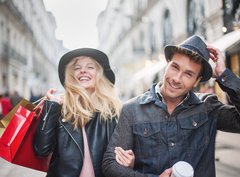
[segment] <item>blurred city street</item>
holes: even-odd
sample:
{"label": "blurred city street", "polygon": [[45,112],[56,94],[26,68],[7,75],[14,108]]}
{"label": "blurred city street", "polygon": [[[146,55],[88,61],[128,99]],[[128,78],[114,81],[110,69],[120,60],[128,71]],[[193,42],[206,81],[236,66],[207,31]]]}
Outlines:
{"label": "blurred city street", "polygon": [[[238,134],[237,134],[218,132],[216,144],[216,171],[217,177],[239,177],[240,171],[240,165],[239,161],[240,157],[240,135]],[[43,177],[47,174],[46,173],[29,169],[27,168],[12,164],[8,162],[1,158],[0,159],[0,177]]]}
{"label": "blurred city street", "polygon": [[240,135],[238,134],[228,133],[222,132],[218,132],[216,143],[216,155],[215,153],[216,159],[216,169],[217,177],[239,177],[240,171],[240,162],[239,164],[240,156]]}
{"label": "blurred city street", "polygon": [[[70,50],[80,48],[95,48],[106,53],[109,60],[108,66],[113,68],[116,78],[114,86],[123,102],[143,93],[150,88],[152,84],[162,82],[166,69],[167,63],[173,55],[167,57],[165,50],[167,45],[174,45],[181,44],[184,40],[193,35],[197,35],[203,39],[207,45],[218,48],[225,58],[221,63],[225,62],[226,67],[235,75],[240,77],[240,0],[184,0],[180,1],[174,0],[110,0],[84,1],[74,0],[70,1],[48,0],[0,0],[0,120],[11,111],[22,98],[26,99],[33,103],[44,96],[50,88],[55,88],[61,92],[67,86],[58,79],[63,70],[58,66],[61,57]],[[240,177],[240,134],[218,132],[216,142],[215,160],[216,168],[216,177]],[[10,163],[0,157],[0,177],[45,177],[47,173],[34,170]],[[206,82],[200,82],[195,91],[203,93],[213,93],[217,95],[220,101],[226,104],[233,104],[228,96],[215,81],[215,77]],[[212,53],[208,46],[210,58],[206,55],[212,67],[220,66],[213,59]],[[228,81],[229,76],[224,74],[221,79],[223,83]],[[0,126],[0,139],[6,126]],[[206,75],[203,67],[201,74]],[[104,68],[103,75],[108,75]],[[214,77],[218,73],[215,68]],[[90,81],[95,79],[86,79]]]}
{"label": "blurred city street", "polygon": [[0,177],[45,177],[46,175],[46,173],[39,171],[34,170],[17,165],[13,164],[10,163],[1,158],[0,159]]}

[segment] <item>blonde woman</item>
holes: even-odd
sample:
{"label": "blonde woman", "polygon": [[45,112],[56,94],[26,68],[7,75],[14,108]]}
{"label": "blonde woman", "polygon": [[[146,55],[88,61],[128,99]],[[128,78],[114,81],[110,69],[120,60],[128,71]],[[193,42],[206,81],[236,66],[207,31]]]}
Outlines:
{"label": "blonde woman", "polygon": [[[35,151],[42,156],[46,156],[52,153],[52,157],[47,174],[47,177],[99,177],[103,177],[101,166],[104,153],[114,129],[121,110],[122,105],[115,91],[114,85],[115,81],[115,76],[109,64],[108,58],[106,54],[98,50],[89,48],[81,48],[69,52],[62,56],[59,62],[58,71],[60,81],[64,88],[64,92],[60,99],[56,97],[56,90],[52,89],[48,90],[47,95],[48,100],[45,102],[34,144]],[[123,165],[131,167],[133,162],[128,164]]]}

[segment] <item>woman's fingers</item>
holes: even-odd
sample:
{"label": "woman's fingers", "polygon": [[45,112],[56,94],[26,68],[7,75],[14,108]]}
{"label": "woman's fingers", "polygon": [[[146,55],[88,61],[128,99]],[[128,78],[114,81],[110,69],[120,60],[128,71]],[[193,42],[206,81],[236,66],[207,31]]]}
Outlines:
{"label": "woman's fingers", "polygon": [[123,155],[117,150],[115,150],[116,158],[117,162],[122,165],[125,166],[127,166],[128,163],[126,161],[123,157]]}
{"label": "woman's fingers", "polygon": [[54,93],[57,92],[57,89],[53,88],[51,88],[47,91],[46,96],[49,100],[52,99]]}
{"label": "woman's fingers", "polygon": [[124,150],[120,147],[116,147],[116,149],[115,149],[118,154],[120,155],[122,160],[126,163],[130,164],[134,157],[133,158],[133,154],[132,150],[125,150],[127,151]]}
{"label": "woman's fingers", "polygon": [[116,161],[121,165],[125,166],[119,157],[120,157],[120,156],[116,154]]}
{"label": "woman's fingers", "polygon": [[116,158],[117,162],[121,162],[118,164],[124,165],[124,166],[133,168],[134,164],[135,157],[133,152],[131,151],[133,150],[125,150],[120,147],[116,147],[115,150]]}

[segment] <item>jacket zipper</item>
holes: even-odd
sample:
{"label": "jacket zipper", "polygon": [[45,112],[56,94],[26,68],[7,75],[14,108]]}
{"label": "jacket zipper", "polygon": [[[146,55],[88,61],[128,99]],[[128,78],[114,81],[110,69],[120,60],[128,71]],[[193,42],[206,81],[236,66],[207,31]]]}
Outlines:
{"label": "jacket zipper", "polygon": [[73,140],[79,149],[81,154],[82,158],[84,158],[82,151],[78,144],[74,138],[68,130],[61,122],[62,121],[59,121],[60,123],[64,128]]}
{"label": "jacket zipper", "polygon": [[45,127],[46,124],[46,120],[48,116],[49,111],[50,111],[53,104],[51,103],[49,108],[46,113],[43,119],[43,124],[41,130],[43,131]]}

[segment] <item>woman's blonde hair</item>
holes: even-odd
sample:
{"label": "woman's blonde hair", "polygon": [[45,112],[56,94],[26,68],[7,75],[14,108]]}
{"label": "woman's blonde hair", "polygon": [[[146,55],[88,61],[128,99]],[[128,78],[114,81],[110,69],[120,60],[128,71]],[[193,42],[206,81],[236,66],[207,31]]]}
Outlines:
{"label": "woman's blonde hair", "polygon": [[[113,117],[118,118],[122,107],[122,104],[115,90],[114,86],[106,77],[103,72],[103,68],[101,66],[97,61],[90,57],[84,56],[74,58],[66,67],[65,76],[65,91],[62,112],[65,120],[73,123],[74,129],[84,126],[94,115],[97,111],[99,113],[102,120],[112,119]],[[74,67],[76,63],[79,59],[83,59],[84,58],[89,58],[95,63],[97,72],[95,90],[93,94],[89,95],[85,88],[81,86],[81,85],[78,79],[74,77]]]}

